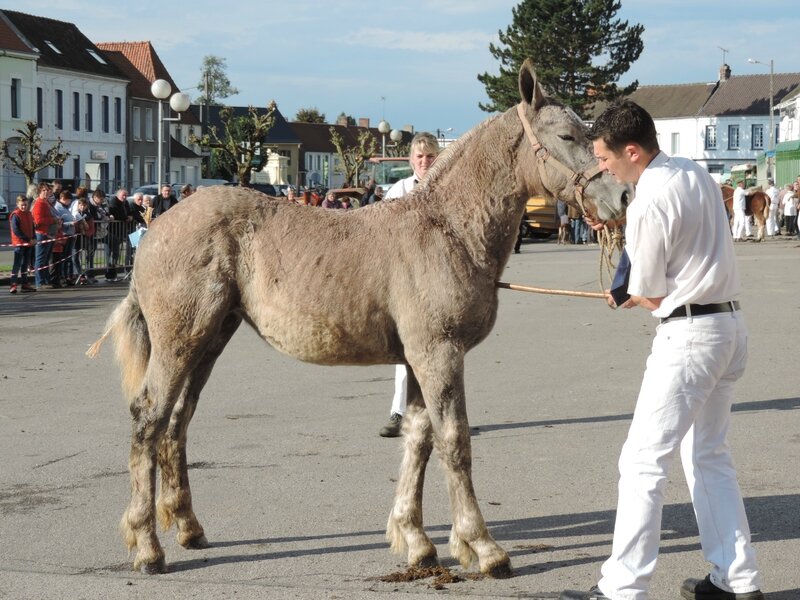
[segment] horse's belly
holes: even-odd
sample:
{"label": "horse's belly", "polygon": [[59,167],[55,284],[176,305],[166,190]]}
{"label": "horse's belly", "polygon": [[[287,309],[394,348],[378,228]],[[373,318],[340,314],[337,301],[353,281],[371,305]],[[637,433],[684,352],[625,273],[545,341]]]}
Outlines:
{"label": "horse's belly", "polygon": [[259,334],[277,350],[305,362],[326,365],[351,365],[382,364],[402,362],[400,353],[390,348],[389,336],[382,328],[374,327],[370,328],[318,318],[314,319],[294,317],[285,318],[283,323],[272,323],[257,327]]}

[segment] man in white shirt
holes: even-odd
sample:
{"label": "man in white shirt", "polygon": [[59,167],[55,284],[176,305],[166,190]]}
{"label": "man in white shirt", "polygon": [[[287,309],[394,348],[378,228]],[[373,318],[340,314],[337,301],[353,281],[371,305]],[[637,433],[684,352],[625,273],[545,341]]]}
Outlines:
{"label": "man in white shirt", "polygon": [[732,228],[732,232],[734,241],[742,241],[746,236],[746,193],[744,187],[744,180],[738,182],[733,194],[733,203],[734,218]]}
{"label": "man in white shirt", "polygon": [[778,217],[779,204],[780,202],[778,189],[774,184],[774,180],[770,178],[768,181],[768,186],[765,192],[770,199],[769,215],[767,219],[766,228],[767,235],[771,237],[779,234]]}
{"label": "man in white shirt", "polygon": [[[409,162],[413,171],[413,176],[395,182],[384,195],[383,200],[389,201],[401,198],[411,192],[417,183],[429,170],[439,152],[439,146],[436,137],[426,132],[419,132],[412,139],[409,149]],[[389,421],[379,430],[379,435],[383,437],[397,437],[401,436],[402,418],[406,411],[407,397],[407,381],[408,377],[406,365],[396,365],[395,386]]]}
{"label": "man in white shirt", "polygon": [[590,134],[600,169],[613,174],[619,182],[636,184],[635,198],[627,209],[626,250],[631,262],[625,307],[642,306],[660,320],[646,367],[629,432],[619,460],[618,504],[611,556],[602,566],[600,582],[590,592],[564,591],[561,600],[646,600],[659,549],[664,490],[672,463],[679,451],[697,520],[703,554],[713,567],[706,578],[685,580],[679,593],[686,600],[764,600],[746,516],[727,439],[735,382],[744,372],[747,355],[747,329],[736,297],[740,291],[740,281],[720,189],[707,171],[689,159],[669,157],[660,151],[654,122],[648,112],[629,100],[611,104],[596,120]]}

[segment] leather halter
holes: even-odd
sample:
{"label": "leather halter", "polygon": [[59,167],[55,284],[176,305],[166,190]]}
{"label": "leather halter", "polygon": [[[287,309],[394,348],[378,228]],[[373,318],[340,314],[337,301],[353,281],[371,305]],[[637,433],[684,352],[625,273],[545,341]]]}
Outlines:
{"label": "leather halter", "polygon": [[574,171],[560,161],[547,150],[538,140],[532,130],[530,123],[525,117],[525,113],[522,102],[517,105],[517,111],[526,135],[532,146],[535,154],[538,160],[537,163],[540,168],[548,162],[571,181],[574,187],[575,193],[575,197],[583,215],[588,215],[584,205],[585,190],[590,181],[601,174],[598,164],[581,172]]}

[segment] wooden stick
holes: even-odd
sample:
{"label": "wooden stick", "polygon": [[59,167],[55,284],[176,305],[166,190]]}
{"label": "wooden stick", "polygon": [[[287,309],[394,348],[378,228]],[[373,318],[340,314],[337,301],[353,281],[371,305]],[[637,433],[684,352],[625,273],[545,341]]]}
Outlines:
{"label": "wooden stick", "polygon": [[586,292],[566,290],[549,289],[545,288],[533,287],[514,284],[498,281],[494,284],[499,288],[510,289],[516,291],[520,291],[544,294],[570,296],[592,298],[599,298],[606,299],[606,294],[599,292]]}

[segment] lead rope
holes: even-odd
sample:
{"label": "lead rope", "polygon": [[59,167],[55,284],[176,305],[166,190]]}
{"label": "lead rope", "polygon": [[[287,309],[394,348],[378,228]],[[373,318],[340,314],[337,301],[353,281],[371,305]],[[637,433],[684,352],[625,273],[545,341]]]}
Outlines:
{"label": "lead rope", "polygon": [[[624,249],[624,238],[622,229],[619,227],[611,228],[606,225],[596,233],[600,249],[599,272],[599,282],[601,291],[609,287],[613,279],[619,257]],[[605,285],[605,277],[607,277],[609,282],[608,286]],[[615,254],[618,256],[615,262]]]}

